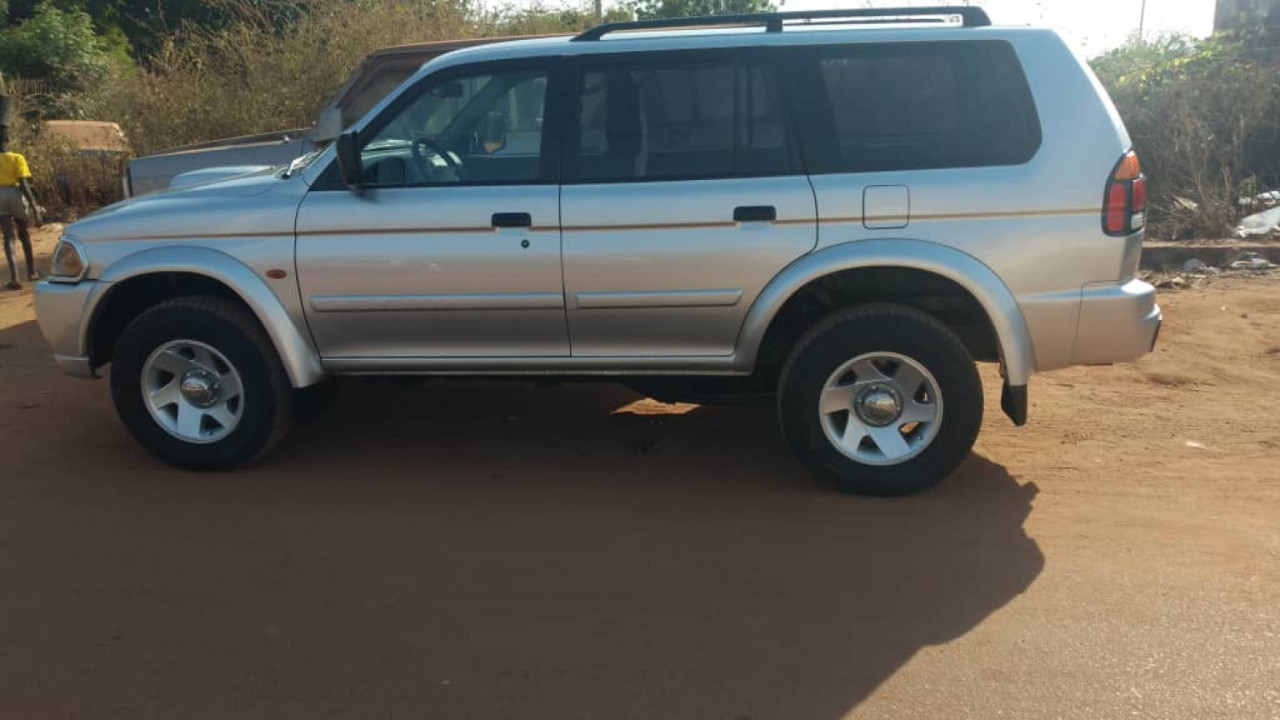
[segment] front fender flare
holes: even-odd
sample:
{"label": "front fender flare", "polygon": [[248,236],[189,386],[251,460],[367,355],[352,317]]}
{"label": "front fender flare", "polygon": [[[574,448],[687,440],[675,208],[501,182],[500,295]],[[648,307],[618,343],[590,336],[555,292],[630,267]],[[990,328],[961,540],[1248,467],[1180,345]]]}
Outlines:
{"label": "front fender flare", "polygon": [[774,317],[793,294],[812,281],[832,273],[859,268],[888,267],[909,268],[933,273],[953,281],[972,294],[985,311],[997,336],[1007,380],[1010,385],[1026,385],[1035,368],[1034,351],[1029,332],[1015,297],[992,270],[972,256],[953,248],[921,240],[881,240],[877,239],[843,243],[803,256],[776,275],[758,296],[744,321],[736,353],[739,358],[753,365],[766,331]]}
{"label": "front fender flare", "polygon": [[175,272],[206,276],[226,286],[244,302],[258,319],[276,350],[292,385],[299,388],[315,384],[325,377],[318,354],[266,283],[250,268],[231,256],[209,248],[189,246],[174,246],[148,249],[127,256],[110,265],[99,275],[99,285],[85,314],[81,335],[87,343],[90,323],[102,299],[108,295],[115,284],[146,274]]}

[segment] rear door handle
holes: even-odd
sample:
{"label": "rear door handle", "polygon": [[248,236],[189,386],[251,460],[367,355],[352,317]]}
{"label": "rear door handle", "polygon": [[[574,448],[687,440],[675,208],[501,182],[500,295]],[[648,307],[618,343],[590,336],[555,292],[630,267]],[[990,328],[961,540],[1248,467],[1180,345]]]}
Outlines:
{"label": "rear door handle", "polygon": [[760,205],[758,206],[739,206],[734,209],[733,218],[735,222],[771,222],[776,220],[777,216],[777,212],[775,207],[770,205]]}
{"label": "rear door handle", "polygon": [[491,222],[493,227],[498,228],[517,228],[521,227],[528,228],[532,226],[531,215],[528,213],[518,212],[520,213],[496,213],[492,215]]}

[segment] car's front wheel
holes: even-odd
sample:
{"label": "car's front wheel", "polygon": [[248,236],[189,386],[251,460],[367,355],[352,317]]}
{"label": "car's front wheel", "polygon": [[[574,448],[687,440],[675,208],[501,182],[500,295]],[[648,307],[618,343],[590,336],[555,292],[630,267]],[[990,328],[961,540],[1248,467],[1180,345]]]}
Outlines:
{"label": "car's front wheel", "polygon": [[200,296],[176,298],[148,309],[127,326],[116,343],[110,375],[112,393],[117,412],[130,433],[153,454],[176,466],[201,470],[226,469],[249,462],[267,452],[288,430],[292,417],[290,387],[277,355],[255,318],[242,306],[224,298]]}
{"label": "car's front wheel", "polygon": [[912,493],[941,481],[968,454],[978,434],[983,414],[982,386],[972,358],[958,337],[932,316],[907,306],[873,305],[840,311],[818,323],[796,344],[780,378],[778,403],[781,426],[795,454],[816,473],[833,481],[843,491],[856,494],[893,495]]}

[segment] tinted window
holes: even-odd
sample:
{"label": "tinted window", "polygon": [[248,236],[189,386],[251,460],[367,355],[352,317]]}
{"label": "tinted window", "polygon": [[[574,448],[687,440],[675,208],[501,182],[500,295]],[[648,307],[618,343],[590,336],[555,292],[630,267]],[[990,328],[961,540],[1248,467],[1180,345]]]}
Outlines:
{"label": "tinted window", "polygon": [[815,93],[827,101],[814,104],[830,112],[811,121],[806,137],[810,168],[815,172],[853,172],[1020,164],[1032,158],[1040,142],[1039,120],[1018,60],[1010,45],[1002,42],[972,41],[843,47],[813,51],[805,66],[816,71],[820,84]]}
{"label": "tinted window", "polygon": [[579,82],[577,178],[585,182],[700,178],[749,174],[778,174],[799,171],[788,146],[782,103],[778,101],[772,69],[767,65],[725,58],[699,61],[639,63],[623,65],[584,65]]}
{"label": "tinted window", "polygon": [[362,159],[365,185],[374,186],[437,185],[535,182],[539,179],[547,77],[545,71],[517,71],[456,77],[435,81],[410,91],[416,93],[409,102],[389,108],[367,140],[362,136]]}

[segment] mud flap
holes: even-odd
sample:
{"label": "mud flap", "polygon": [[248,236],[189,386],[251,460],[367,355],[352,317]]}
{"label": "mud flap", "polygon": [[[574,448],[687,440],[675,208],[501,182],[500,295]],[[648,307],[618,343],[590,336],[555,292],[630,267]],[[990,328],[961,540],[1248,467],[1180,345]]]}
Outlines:
{"label": "mud flap", "polygon": [[1004,412],[1016,426],[1023,426],[1027,423],[1028,403],[1027,385],[1011,386],[1006,379],[1003,385],[1001,400],[1001,407]]}

